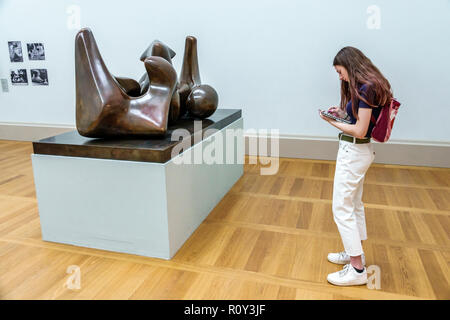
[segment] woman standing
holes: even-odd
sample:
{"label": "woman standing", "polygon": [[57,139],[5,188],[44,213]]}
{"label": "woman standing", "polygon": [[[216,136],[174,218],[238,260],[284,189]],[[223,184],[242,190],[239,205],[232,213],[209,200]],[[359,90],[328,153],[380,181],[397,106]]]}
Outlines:
{"label": "woman standing", "polygon": [[364,210],[362,201],[363,183],[365,174],[375,157],[370,139],[373,126],[380,113],[381,107],[389,104],[393,96],[389,83],[375,65],[359,50],[353,47],[345,47],[339,51],[334,59],[333,64],[341,82],[341,99],[340,106],[329,108],[330,112],[338,113],[342,118],[347,114],[352,124],[334,121],[320,114],[321,118],[342,131],[339,135],[339,149],[337,157],[333,191],[333,203],[332,207],[334,220],[337,225],[344,247],[344,251],[337,253],[330,253],[327,258],[331,262],[345,265],[342,271],[329,274],[327,279],[330,283],[343,286],[367,284],[367,276],[362,241],[367,239],[367,235]]}

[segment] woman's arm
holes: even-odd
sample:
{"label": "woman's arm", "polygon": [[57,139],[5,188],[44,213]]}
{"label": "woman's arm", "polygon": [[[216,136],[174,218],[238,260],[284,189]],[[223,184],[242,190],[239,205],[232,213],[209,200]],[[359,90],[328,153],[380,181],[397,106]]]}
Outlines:
{"label": "woman's arm", "polygon": [[332,125],[341,130],[345,133],[358,138],[364,138],[367,132],[371,118],[372,110],[371,108],[358,108],[358,118],[359,118],[355,124],[348,124],[336,121],[331,119],[324,116],[319,113],[320,117],[328,122]]}

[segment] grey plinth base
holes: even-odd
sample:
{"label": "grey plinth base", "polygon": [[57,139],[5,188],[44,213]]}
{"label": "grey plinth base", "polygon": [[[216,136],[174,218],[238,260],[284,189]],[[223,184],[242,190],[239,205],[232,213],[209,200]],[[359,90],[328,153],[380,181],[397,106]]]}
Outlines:
{"label": "grey plinth base", "polygon": [[[239,118],[217,132],[192,146],[187,150],[164,163],[119,160],[40,154],[32,154],[32,160],[43,240],[80,246],[166,259],[171,259],[183,244],[207,216],[243,173],[243,119]],[[207,146],[211,150],[211,144],[218,135],[222,135],[224,163],[176,164],[177,158],[191,154],[202,154]],[[226,129],[237,133],[232,147],[227,149]],[[242,158],[231,164],[226,163],[226,153],[231,150]]]}

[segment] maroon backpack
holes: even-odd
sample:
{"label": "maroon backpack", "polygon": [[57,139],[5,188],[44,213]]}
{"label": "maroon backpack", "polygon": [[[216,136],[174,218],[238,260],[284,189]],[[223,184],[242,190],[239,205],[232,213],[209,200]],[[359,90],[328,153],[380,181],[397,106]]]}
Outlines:
{"label": "maroon backpack", "polygon": [[371,136],[374,141],[380,142],[384,142],[388,141],[389,137],[390,137],[396,115],[401,104],[394,98],[392,98],[389,105],[383,106],[381,110],[377,120],[376,120],[372,113],[371,121],[374,125]]}

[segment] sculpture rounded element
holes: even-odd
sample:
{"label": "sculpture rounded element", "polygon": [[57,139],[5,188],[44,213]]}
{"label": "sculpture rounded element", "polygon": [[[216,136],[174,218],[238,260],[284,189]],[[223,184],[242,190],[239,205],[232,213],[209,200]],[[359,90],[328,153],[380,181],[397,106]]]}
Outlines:
{"label": "sculpture rounded element", "polygon": [[198,118],[206,118],[213,114],[216,110],[218,105],[218,95],[214,88],[208,85],[202,84],[203,85],[198,85],[193,88],[187,99],[186,104],[188,112],[191,115]]}

